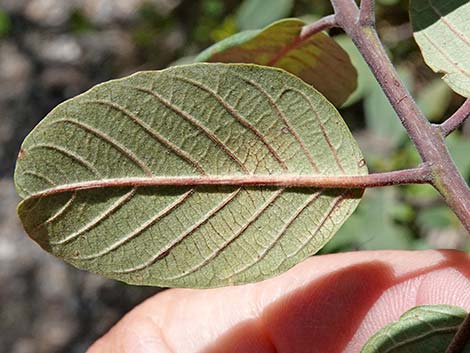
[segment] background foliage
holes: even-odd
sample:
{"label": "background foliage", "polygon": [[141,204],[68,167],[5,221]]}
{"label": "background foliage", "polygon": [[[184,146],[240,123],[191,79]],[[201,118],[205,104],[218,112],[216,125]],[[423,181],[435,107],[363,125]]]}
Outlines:
{"label": "background foliage", "polygon": [[[241,30],[260,28],[281,17],[296,16],[308,22],[332,12],[328,0],[271,0],[273,6],[263,7],[264,1],[206,0],[123,0],[118,2],[106,0],[0,0],[0,151],[0,295],[0,347],[9,352],[81,352],[93,340],[105,331],[126,311],[145,297],[154,293],[154,289],[134,288],[79,272],[41,252],[21,231],[15,216],[16,197],[11,182],[13,168],[20,142],[38,121],[60,102],[82,92],[96,83],[144,69],[160,69],[183,57],[196,55],[206,47]],[[427,186],[404,186],[395,188],[368,190],[357,211],[322,252],[369,249],[470,248],[458,221],[443,204],[434,190]],[[359,88],[345,104],[342,113],[359,142],[371,171],[381,171],[411,167],[418,163],[418,158],[398,121],[393,119],[394,113],[350,41],[336,30],[330,32],[348,50],[359,72]],[[403,78],[426,114],[433,121],[438,122],[455,110],[463,99],[449,90],[436,74],[426,67],[413,39],[408,17],[408,0],[377,0],[378,30]],[[470,176],[470,128],[468,124],[448,138],[448,146],[459,168],[468,180]]]}

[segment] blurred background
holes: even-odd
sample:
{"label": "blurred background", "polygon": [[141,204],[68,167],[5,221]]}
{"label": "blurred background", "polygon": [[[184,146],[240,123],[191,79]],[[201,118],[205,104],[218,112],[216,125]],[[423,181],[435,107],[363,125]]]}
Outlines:
{"label": "blurred background", "polygon": [[[127,75],[139,70],[164,68],[174,63],[191,61],[191,57],[213,43],[242,30],[260,28],[280,18],[293,16],[310,21],[332,12],[328,0],[40,0],[0,0],[0,352],[23,353],[66,353],[84,352],[89,345],[134,306],[160,289],[129,286],[80,271],[48,255],[26,237],[16,217],[17,197],[12,180],[16,156],[22,139],[54,106],[102,81]],[[449,211],[432,188],[425,186],[401,186],[367,191],[364,200],[356,212],[322,252],[374,249],[470,248],[469,241],[455,216]],[[384,171],[415,166],[420,161],[386,99],[350,41],[338,29],[329,32],[348,51],[359,73],[359,88],[340,111],[359,142],[371,171]],[[377,0],[378,30],[404,81],[430,120],[438,123],[458,108],[464,99],[451,92],[439,77],[426,67],[413,40],[407,12],[408,2],[401,0]],[[448,146],[460,170],[468,180],[470,176],[470,125],[449,136]]]}

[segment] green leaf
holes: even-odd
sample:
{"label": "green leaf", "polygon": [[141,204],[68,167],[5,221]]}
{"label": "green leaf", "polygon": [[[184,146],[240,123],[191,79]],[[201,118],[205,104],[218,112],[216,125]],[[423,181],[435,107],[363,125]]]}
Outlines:
{"label": "green leaf", "polygon": [[[338,112],[323,96],[299,79],[281,70],[252,65],[194,64],[170,68],[159,72],[145,72],[99,85],[87,92],[58,106],[42,121],[24,141],[15,172],[16,189],[24,200],[19,206],[19,215],[29,235],[45,249],[78,267],[134,284],[189,287],[205,287],[244,283],[263,279],[286,270],[321,248],[354,210],[362,194],[362,190],[318,189],[290,184],[296,176],[367,174],[360,151]],[[260,175],[275,181],[288,180],[280,186],[259,186],[250,183]]]}
{"label": "green leaf", "polygon": [[466,97],[470,97],[470,2],[466,0],[411,0],[410,12],[414,33],[414,37],[420,48],[426,62],[433,70],[444,74],[443,78],[454,91]]}
{"label": "green leaf", "polygon": [[239,33],[213,45],[197,56],[196,61],[235,63],[252,63],[261,65],[279,67],[301,78],[318,90],[337,106],[341,105],[356,88],[357,80],[357,73],[346,52],[331,38],[326,34],[322,32],[305,39],[300,37],[302,29],[305,24],[301,19],[287,19],[276,22],[262,30],[247,31]]}
{"label": "green leaf", "polygon": [[[445,353],[453,337],[456,333],[459,326],[465,318],[466,313],[462,308],[446,305],[423,305],[411,309],[401,316],[399,321],[393,323],[387,326],[382,329],[368,340],[361,353]],[[467,344],[461,353],[470,353],[470,344]]]}
{"label": "green leaf", "polygon": [[282,18],[289,16],[294,4],[294,0],[270,0],[269,4],[264,0],[244,0],[237,13],[236,20],[237,25],[240,30],[245,30],[258,29],[268,25],[273,22]]}

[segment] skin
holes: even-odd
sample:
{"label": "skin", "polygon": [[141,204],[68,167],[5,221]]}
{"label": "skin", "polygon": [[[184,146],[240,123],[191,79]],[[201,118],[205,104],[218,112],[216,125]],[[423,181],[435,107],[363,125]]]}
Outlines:
{"label": "skin", "polygon": [[357,353],[368,338],[383,326],[398,319],[403,312],[417,305],[430,304],[447,304],[460,306],[470,311],[470,255],[456,251],[434,251],[411,252],[394,251],[358,252],[317,256],[308,259],[280,276],[254,284],[205,290],[175,289],[163,292],[149,299],[131,311],[113,328],[90,348],[88,353],[181,353],[185,352],[216,353],[268,353],[301,352]]}

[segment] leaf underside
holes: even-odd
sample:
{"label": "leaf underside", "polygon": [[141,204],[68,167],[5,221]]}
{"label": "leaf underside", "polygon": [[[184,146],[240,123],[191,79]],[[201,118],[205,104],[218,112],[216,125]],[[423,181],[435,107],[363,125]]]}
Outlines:
{"label": "leaf underside", "polygon": [[[371,337],[361,351],[361,353],[445,353],[460,325],[465,318],[466,312],[461,308],[445,305],[423,305],[411,309],[401,316],[399,320],[385,327]],[[470,343],[465,346],[463,353],[470,353]]]}
{"label": "leaf underside", "polygon": [[444,74],[443,79],[454,91],[465,97],[470,97],[470,2],[466,0],[411,0],[410,13],[415,39],[419,46],[426,62],[433,70]]}
{"label": "leaf underside", "polygon": [[341,106],[357,87],[357,73],[347,53],[331,38],[323,32],[318,33],[306,39],[301,39],[300,35],[305,22],[299,19],[285,19],[274,23],[261,30],[251,30],[239,33],[213,45],[197,56],[195,61],[234,63],[250,63],[281,68],[299,77],[317,89],[336,106]]}
{"label": "leaf underside", "polygon": [[[19,215],[28,234],[46,250],[80,268],[134,284],[187,287],[209,287],[257,281],[284,271],[321,248],[354,210],[362,194],[361,190],[268,187],[258,186],[244,187],[232,185],[194,186],[149,186],[113,187],[109,180],[126,180],[130,178],[172,178],[184,176],[323,175],[362,175],[367,173],[361,154],[352,136],[336,110],[323,96],[299,79],[281,70],[250,65],[194,64],[153,72],[145,72],[99,85],[87,92],[58,106],[33,131],[24,141],[15,172],[15,184],[23,200],[19,207]],[[86,181],[98,181],[101,187],[63,192],[46,192]]]}

